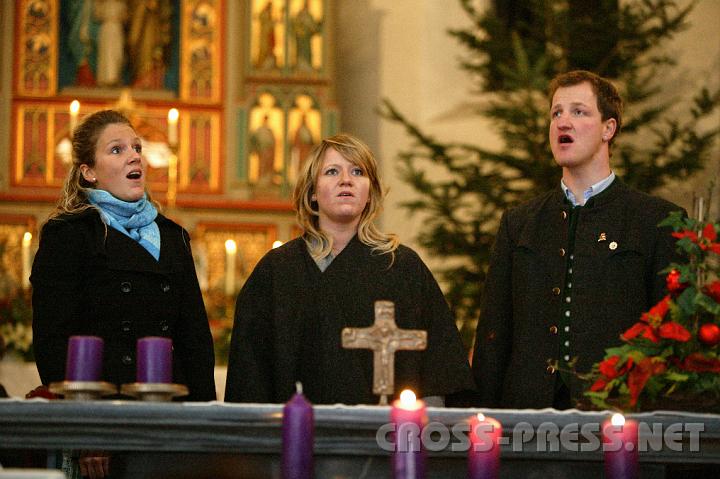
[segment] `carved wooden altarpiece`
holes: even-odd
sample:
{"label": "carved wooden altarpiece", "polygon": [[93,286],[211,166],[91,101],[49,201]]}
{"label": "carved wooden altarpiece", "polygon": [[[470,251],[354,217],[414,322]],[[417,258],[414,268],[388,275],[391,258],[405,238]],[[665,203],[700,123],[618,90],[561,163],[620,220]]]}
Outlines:
{"label": "carved wooden altarpiece", "polygon": [[[193,194],[219,195],[223,193],[222,169],[223,119],[222,93],[224,24],[223,20],[224,0],[162,0],[155,2],[105,0],[93,2],[82,0],[19,0],[16,9],[15,69],[12,104],[13,140],[10,170],[10,187],[15,197],[36,196],[39,188],[47,189],[47,198],[56,197],[70,162],[70,104],[73,99],[80,102],[79,118],[98,110],[108,108],[124,109],[143,138],[159,144],[168,144],[167,112],[171,107],[180,110],[177,174],[178,204]],[[161,201],[167,188],[167,166],[160,165],[150,172],[150,188]],[[105,73],[110,58],[119,53],[123,57],[116,64],[112,74]],[[110,49],[116,42],[125,48]]]}

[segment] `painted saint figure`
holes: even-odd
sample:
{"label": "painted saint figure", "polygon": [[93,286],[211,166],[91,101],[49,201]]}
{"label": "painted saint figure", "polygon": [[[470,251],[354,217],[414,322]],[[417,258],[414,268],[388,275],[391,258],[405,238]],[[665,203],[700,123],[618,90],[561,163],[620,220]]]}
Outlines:
{"label": "painted saint figure", "polygon": [[312,38],[322,30],[322,21],[316,21],[309,10],[308,0],[305,0],[302,8],[296,15],[293,21],[293,31],[295,39],[296,51],[296,66],[300,69],[312,69],[313,65]]}
{"label": "painted saint figure", "polygon": [[295,171],[300,171],[305,161],[315,144],[315,140],[312,131],[308,125],[307,120],[307,113],[302,113],[301,121],[296,131],[293,140],[293,144],[291,154]]}
{"label": "painted saint figure", "polygon": [[129,26],[128,39],[128,46],[132,62],[132,83],[135,87],[158,89],[162,88],[167,67],[166,58],[166,51],[171,41],[171,25],[172,7],[169,0],[135,0],[133,7],[133,16]]}
{"label": "painted saint figure", "polygon": [[274,179],[275,173],[274,162],[275,158],[276,142],[275,134],[269,124],[269,116],[265,115],[261,124],[252,134],[250,138],[250,152],[256,154],[258,165],[258,171],[257,184],[261,186],[267,186],[272,184]]}
{"label": "painted saint figure", "polygon": [[266,69],[271,69],[276,67],[276,59],[274,51],[276,45],[275,28],[275,21],[272,10],[272,0],[269,0],[257,16],[259,24],[258,44],[259,48],[258,57],[256,63],[256,67]]}
{"label": "painted saint figure", "polygon": [[94,7],[94,17],[101,22],[97,39],[97,84],[101,86],[114,86],[121,83],[124,60],[124,24],[127,18],[127,7],[124,0],[99,0]]}
{"label": "painted saint figure", "polygon": [[91,0],[81,0],[83,1],[68,4],[66,13],[67,27],[67,41],[66,46],[67,54],[73,65],[74,85],[91,87],[96,85],[95,73],[96,61],[95,56],[91,54],[95,48],[95,35],[91,28],[93,17],[93,6]]}

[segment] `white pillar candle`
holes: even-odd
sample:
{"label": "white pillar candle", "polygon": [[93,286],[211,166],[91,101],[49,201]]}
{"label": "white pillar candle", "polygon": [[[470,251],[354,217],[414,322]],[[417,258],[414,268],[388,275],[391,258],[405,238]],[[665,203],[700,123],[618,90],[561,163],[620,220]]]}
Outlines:
{"label": "white pillar candle", "polygon": [[23,236],[22,243],[22,275],[21,282],[23,289],[28,289],[30,285],[30,280],[29,282],[31,267],[31,256],[30,251],[32,240],[32,234],[29,232],[25,232]]}
{"label": "white pillar candle", "polygon": [[[704,198],[699,196],[698,201],[698,209],[697,216],[698,222],[703,223],[704,221]],[[700,227],[701,231],[703,227],[701,223]]]}
{"label": "white pillar candle", "polygon": [[235,241],[229,238],[225,243],[226,254],[225,277],[225,293],[228,297],[235,293],[235,268],[237,249],[237,245]]}
{"label": "white pillar candle", "polygon": [[77,126],[80,107],[80,102],[77,100],[73,100],[70,104],[69,108],[70,120],[69,127],[70,133],[71,137],[74,131]]}

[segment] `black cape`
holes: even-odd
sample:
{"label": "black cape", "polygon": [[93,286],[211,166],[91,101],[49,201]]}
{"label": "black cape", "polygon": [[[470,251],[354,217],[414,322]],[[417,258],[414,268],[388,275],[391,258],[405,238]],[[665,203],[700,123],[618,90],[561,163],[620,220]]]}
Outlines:
{"label": "black cape", "polygon": [[238,296],[230,351],[225,400],[233,402],[286,402],[295,389],[295,381],[301,381],[305,395],[315,404],[376,404],[379,398],[372,393],[373,375],[373,354],[370,350],[341,348],[341,330],[345,327],[368,327],[374,323],[374,301],[387,300],[394,302],[397,326],[404,329],[420,329],[428,331],[428,346],[426,351],[398,351],[395,356],[395,391],[410,387],[419,397],[444,395],[475,388],[457,328],[440,289],[429,270],[413,250],[402,245],[396,250],[394,263],[390,266],[391,254],[375,254],[355,237],[322,273],[309,253],[303,240],[298,238],[268,253],[257,265]]}

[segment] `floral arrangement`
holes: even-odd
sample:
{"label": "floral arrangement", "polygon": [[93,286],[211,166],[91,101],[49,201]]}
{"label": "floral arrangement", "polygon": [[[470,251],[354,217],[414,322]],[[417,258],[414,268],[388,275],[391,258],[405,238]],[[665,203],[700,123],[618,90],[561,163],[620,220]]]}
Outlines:
{"label": "floral arrangement", "polygon": [[596,364],[588,376],[592,384],[585,394],[595,406],[630,410],[663,408],[678,409],[685,400],[691,401],[694,409],[720,410],[720,361],[718,345],[720,341],[720,249],[718,240],[719,224],[707,223],[683,216],[681,212],[674,212],[659,225],[673,227],[678,252],[689,259],[686,263],[672,263],[666,270],[667,295],[647,312],[643,313],[639,321],[621,335],[622,345],[607,349],[604,360]]}
{"label": "floral arrangement", "polygon": [[15,289],[4,297],[0,298],[0,359],[4,354],[13,353],[26,361],[30,361],[34,360],[32,338],[32,316],[29,293],[24,291]]}

